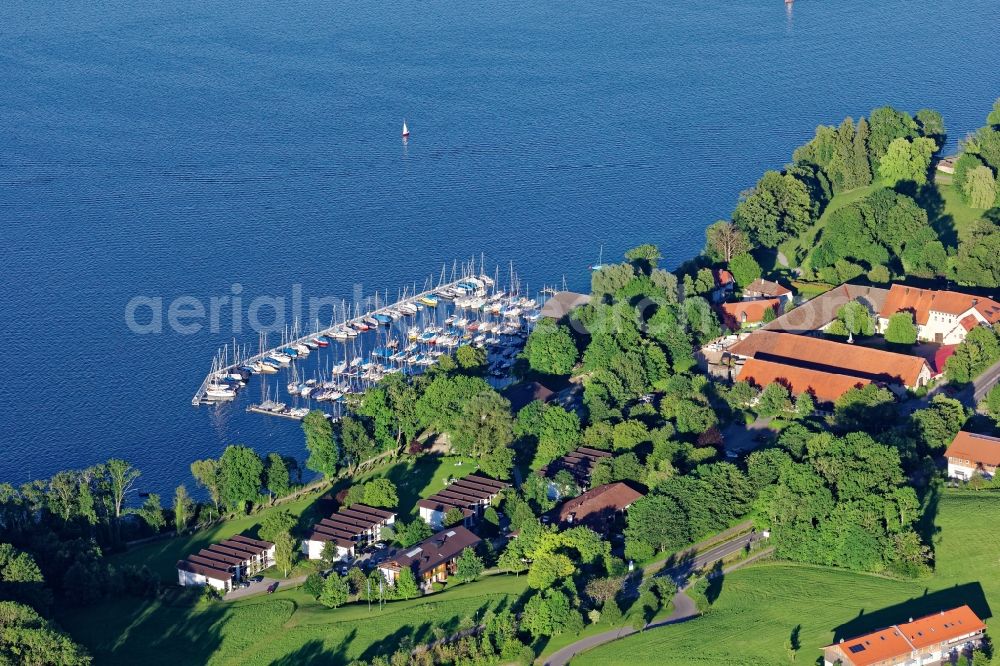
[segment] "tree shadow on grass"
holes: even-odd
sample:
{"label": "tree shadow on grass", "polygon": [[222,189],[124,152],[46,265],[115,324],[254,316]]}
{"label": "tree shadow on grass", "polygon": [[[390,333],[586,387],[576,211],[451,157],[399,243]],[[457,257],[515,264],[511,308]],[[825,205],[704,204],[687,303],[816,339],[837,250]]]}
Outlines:
{"label": "tree shadow on grass", "polygon": [[942,488],[941,484],[932,482],[924,488],[921,499],[922,513],[916,527],[917,531],[925,545],[929,548],[932,560],[934,556],[934,539],[941,532],[936,523],[941,497]]}
{"label": "tree shadow on grass", "polygon": [[[361,660],[370,661],[378,656],[389,657],[400,649],[408,651],[419,645],[433,640],[432,625],[429,621],[415,627],[407,625],[401,627],[381,640],[373,643],[362,653]],[[328,662],[332,663],[342,663],[340,662]]]}
{"label": "tree shadow on grass", "polygon": [[299,648],[272,662],[272,666],[289,666],[339,664],[346,664],[350,662],[347,655],[347,650],[352,641],[356,638],[356,631],[352,631],[333,651],[326,650],[321,640],[312,639]]}
{"label": "tree shadow on grass", "polygon": [[897,624],[961,606],[967,604],[980,619],[986,620],[992,616],[991,610],[980,583],[976,582],[959,585],[932,593],[925,590],[924,594],[904,602],[867,613],[863,610],[853,619],[834,628],[834,643]]}
{"label": "tree shadow on grass", "polygon": [[706,576],[708,583],[705,593],[705,598],[710,605],[713,605],[720,596],[722,591],[725,577],[722,561],[717,560],[710,571]]}
{"label": "tree shadow on grass", "polygon": [[396,485],[400,508],[407,508],[414,512],[423,490],[434,477],[439,467],[444,463],[445,457],[434,454],[425,454],[412,460],[411,464],[397,464],[392,466],[384,476]]}

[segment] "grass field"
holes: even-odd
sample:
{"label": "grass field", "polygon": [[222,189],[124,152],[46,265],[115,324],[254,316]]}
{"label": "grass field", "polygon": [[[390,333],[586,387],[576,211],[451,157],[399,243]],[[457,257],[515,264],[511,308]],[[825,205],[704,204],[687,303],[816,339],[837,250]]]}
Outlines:
{"label": "grass field", "polygon": [[[964,239],[972,223],[982,217],[985,211],[969,207],[962,200],[958,191],[950,184],[937,183],[937,188],[944,202],[944,211],[946,218],[950,218],[949,224],[959,240]],[[948,235],[947,229],[944,235]]]}
{"label": "grass field", "polygon": [[[824,645],[880,627],[967,602],[984,619],[990,618],[991,608],[1000,606],[1000,535],[995,528],[1000,520],[1000,496],[948,491],[941,502],[935,544],[937,567],[932,577],[917,581],[898,581],[832,569],[783,563],[766,563],[735,572],[724,578],[721,594],[706,616],[686,623],[656,629],[597,648],[573,660],[574,666],[616,663],[626,653],[630,664],[715,664],[736,666],[813,663]],[[789,644],[796,630],[799,647],[794,659]]]}
{"label": "grass field", "polygon": [[[288,511],[299,518],[298,530],[301,537],[326,511],[318,501],[326,492],[316,491],[299,499],[246,516],[227,521],[191,535],[152,542],[112,556],[111,561],[116,564],[148,565],[167,582],[176,581],[176,562],[189,554],[236,534],[255,535],[264,517],[272,511]],[[443,488],[448,477],[459,478],[475,471],[476,467],[470,459],[454,456],[424,456],[409,458],[380,467],[358,477],[356,483],[361,483],[383,475],[396,483],[400,502],[400,519],[409,520],[416,516],[418,499]],[[334,491],[348,486],[347,481],[341,481],[334,485]]]}
{"label": "grass field", "polygon": [[390,654],[403,645],[433,641],[435,626],[451,634],[490,608],[505,608],[515,603],[526,590],[526,576],[499,575],[451,588],[429,598],[387,603],[381,612],[375,607],[370,613],[367,604],[354,604],[337,609],[326,609],[298,588],[233,603],[218,602],[208,605],[152,603],[139,605],[125,601],[100,604],[60,618],[60,622],[92,651],[98,664],[209,664],[249,666],[271,664],[343,664],[358,658],[370,659],[377,654]]}
{"label": "grass field", "polygon": [[[982,217],[984,211],[968,207],[948,180],[939,180],[935,183],[943,204],[943,210],[932,204],[927,204],[930,208],[938,210],[937,214],[932,213],[932,220],[945,245],[955,246],[966,234],[972,222]],[[779,248],[793,263],[798,257],[803,267],[808,267],[808,254],[815,246],[831,215],[836,211],[867,196],[883,185],[874,184],[869,186],[837,194],[833,197],[816,224],[805,230],[799,237],[787,240]]]}
{"label": "grass field", "polygon": [[795,263],[796,257],[800,258],[802,266],[806,266],[808,253],[814,248],[821,233],[833,212],[845,206],[862,199],[881,187],[880,185],[872,185],[837,194],[832,198],[820,217],[816,224],[803,231],[798,238],[790,239],[781,245],[779,249],[788,257],[789,261]]}

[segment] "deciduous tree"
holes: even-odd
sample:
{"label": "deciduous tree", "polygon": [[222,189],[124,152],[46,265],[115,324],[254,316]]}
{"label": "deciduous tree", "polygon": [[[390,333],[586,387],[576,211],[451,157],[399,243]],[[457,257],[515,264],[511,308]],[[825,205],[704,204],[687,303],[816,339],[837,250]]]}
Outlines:
{"label": "deciduous tree", "polygon": [[706,228],[706,235],[707,247],[711,255],[716,259],[728,264],[734,257],[749,252],[751,248],[745,233],[732,222],[725,220],[719,220]]}
{"label": "deciduous tree", "polygon": [[898,312],[891,315],[884,335],[886,342],[901,345],[913,345],[916,341],[918,332],[911,312]]}
{"label": "deciduous tree", "polygon": [[260,494],[262,474],[264,469],[263,463],[258,455],[254,450],[242,445],[231,445],[226,447],[219,461],[222,497],[232,510],[244,511],[248,503],[256,502]]}
{"label": "deciduous tree", "polygon": [[571,372],[578,359],[578,351],[569,329],[565,326],[556,324],[552,319],[544,319],[538,323],[529,336],[524,352],[532,369],[538,372],[555,375],[565,375]]}
{"label": "deciduous tree", "polygon": [[174,509],[174,522],[175,528],[178,533],[183,532],[189,524],[194,512],[194,503],[183,484],[176,487],[173,507]]}
{"label": "deciduous tree", "polygon": [[306,466],[310,469],[323,475],[329,479],[335,475],[340,455],[333,437],[332,427],[326,414],[321,410],[311,410],[302,421],[302,428],[305,435],[306,447],[309,452],[309,456],[306,461]]}

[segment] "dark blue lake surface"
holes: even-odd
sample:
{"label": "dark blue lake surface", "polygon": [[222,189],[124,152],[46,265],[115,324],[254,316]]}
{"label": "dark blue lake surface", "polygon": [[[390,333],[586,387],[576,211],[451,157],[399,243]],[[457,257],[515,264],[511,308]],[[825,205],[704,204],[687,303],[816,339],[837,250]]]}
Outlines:
{"label": "dark blue lake surface", "polygon": [[[766,169],[780,167],[817,126],[888,103],[913,111],[928,105],[943,112],[953,141],[979,125],[999,91],[995,0],[942,3],[895,0],[801,0],[788,11],[780,0],[681,2],[474,3],[436,0],[415,3],[180,0],[162,3],[8,0],[0,5],[0,340],[5,364],[0,387],[0,480],[18,482],[119,455],[141,466],[145,489],[168,494],[181,480],[190,484],[188,464],[233,442],[303,456],[299,425],[231,409],[193,408],[189,402],[216,349],[234,336],[225,316],[219,333],[136,335],[125,325],[125,304],[138,295],[163,298],[225,296],[239,282],[243,296],[286,295],[299,283],[305,295],[351,297],[356,283],[367,293],[421,281],[446,261],[486,253],[488,266],[512,261],[532,288],[565,279],[582,289],[602,243],[606,260],[641,242],[657,242],[671,267],[702,247],[704,226],[730,213],[738,195]],[[398,136],[404,116],[414,134],[406,147]],[[256,334],[244,327],[238,341],[255,346]]]}

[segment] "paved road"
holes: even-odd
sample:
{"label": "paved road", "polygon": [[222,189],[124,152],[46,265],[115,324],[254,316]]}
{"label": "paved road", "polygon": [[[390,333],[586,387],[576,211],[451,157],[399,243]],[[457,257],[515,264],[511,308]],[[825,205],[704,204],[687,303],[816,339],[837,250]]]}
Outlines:
{"label": "paved road", "polygon": [[[717,561],[737,552],[762,538],[760,534],[754,533],[742,536],[709,549],[690,559],[668,568],[663,568],[665,561],[649,566],[644,573],[644,579],[651,576],[662,570],[662,575],[669,575],[680,588],[673,599],[674,610],[669,616],[647,625],[646,629],[678,623],[694,618],[699,614],[695,603],[684,592],[689,576],[693,571],[710,567]],[[545,662],[545,666],[565,666],[573,656],[593,647],[636,633],[633,627],[622,627],[584,638],[565,647],[551,655]],[[631,591],[633,595],[637,590],[636,584]]]}
{"label": "paved road", "polygon": [[973,381],[974,391],[975,404],[984,399],[989,390],[1000,381],[1000,362],[997,362]]}

